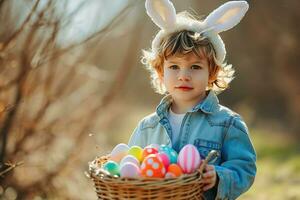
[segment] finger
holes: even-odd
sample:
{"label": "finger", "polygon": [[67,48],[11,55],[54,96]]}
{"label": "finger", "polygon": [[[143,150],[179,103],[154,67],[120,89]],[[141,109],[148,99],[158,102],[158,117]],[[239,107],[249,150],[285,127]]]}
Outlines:
{"label": "finger", "polygon": [[205,184],[210,184],[214,182],[213,178],[207,178],[209,179],[204,179],[201,181]]}
{"label": "finger", "polygon": [[214,165],[206,165],[205,170],[208,171],[214,171],[215,169]]}
{"label": "finger", "polygon": [[215,176],[215,172],[213,171],[209,171],[203,174],[203,178],[210,178]]}
{"label": "finger", "polygon": [[201,180],[206,183],[211,182],[216,182],[216,180],[217,180],[215,176],[212,177],[204,178]]}
{"label": "finger", "polygon": [[203,191],[206,191],[210,189],[215,185],[213,184],[208,184],[203,187]]}

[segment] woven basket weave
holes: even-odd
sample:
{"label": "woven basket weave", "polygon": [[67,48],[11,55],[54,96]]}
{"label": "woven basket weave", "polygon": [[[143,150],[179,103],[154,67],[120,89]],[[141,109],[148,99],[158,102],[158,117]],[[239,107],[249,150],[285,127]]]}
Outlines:
{"label": "woven basket weave", "polygon": [[108,161],[108,156],[102,156],[89,163],[89,171],[88,176],[93,180],[97,195],[99,199],[109,200],[114,199],[146,199],[165,199],[174,200],[172,199],[181,200],[194,200],[203,199],[203,183],[201,178],[203,170],[209,159],[207,157],[202,163],[199,169],[195,172],[191,174],[186,174],[181,176],[177,178],[146,178],[132,179],[116,177],[110,175],[105,171],[101,169],[104,163]]}

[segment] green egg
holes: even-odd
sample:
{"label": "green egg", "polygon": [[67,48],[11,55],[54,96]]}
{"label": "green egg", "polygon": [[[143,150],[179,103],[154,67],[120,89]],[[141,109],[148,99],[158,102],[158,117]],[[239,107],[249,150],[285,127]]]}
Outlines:
{"label": "green egg", "polygon": [[108,173],[109,171],[109,174],[114,176],[115,175],[119,176],[120,175],[120,171],[119,164],[117,162],[113,161],[109,161],[105,163],[103,167],[103,169],[107,171]]}

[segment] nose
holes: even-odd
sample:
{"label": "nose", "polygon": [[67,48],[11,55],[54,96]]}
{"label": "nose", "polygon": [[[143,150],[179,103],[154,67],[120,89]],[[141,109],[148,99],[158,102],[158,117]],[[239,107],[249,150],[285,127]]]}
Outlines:
{"label": "nose", "polygon": [[181,69],[178,75],[178,80],[183,81],[190,81],[191,79],[191,75],[189,71],[190,70],[184,69],[182,71]]}

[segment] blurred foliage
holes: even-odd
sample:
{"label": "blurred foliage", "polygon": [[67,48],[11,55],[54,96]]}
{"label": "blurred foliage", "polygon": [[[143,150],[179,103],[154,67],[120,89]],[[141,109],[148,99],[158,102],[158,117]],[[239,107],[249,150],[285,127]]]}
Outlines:
{"label": "blurred foliage", "polygon": [[[0,90],[1,172],[5,172],[0,179],[0,199],[96,199],[92,183],[84,174],[88,162],[98,155],[106,154],[117,143],[126,142],[140,119],[154,111],[161,97],[150,88],[149,75],[140,62],[141,50],[150,47],[152,37],[159,30],[145,14],[144,1],[125,1],[113,2],[108,0],[76,2],[47,0],[43,1],[33,0],[25,1],[0,1]],[[299,147],[300,87],[298,60],[299,56],[300,14],[298,10],[300,2],[296,0],[282,1],[249,1],[250,9],[238,27],[221,34],[227,49],[227,60],[236,68],[236,77],[228,90],[219,95],[221,103],[231,108],[242,115],[247,123],[258,155],[258,173],[254,186],[240,199],[299,199],[300,171]],[[187,9],[202,16],[227,1],[223,0],[191,0],[185,1],[173,0],[178,12]],[[86,8],[86,4],[94,8],[94,17],[83,17],[78,25],[83,25],[84,35],[79,29],[72,32],[68,31],[77,13]],[[71,4],[73,12],[66,12]],[[23,165],[13,166],[19,163]]]}
{"label": "blurred foliage", "polygon": [[252,132],[252,136],[254,144],[255,145],[258,157],[257,165],[258,169],[257,175],[254,184],[246,194],[240,198],[245,200],[250,199],[272,199],[276,200],[283,199],[295,200],[300,198],[300,193],[299,189],[300,181],[300,148],[298,143],[296,140],[288,139],[286,136],[279,133],[269,132],[268,129],[254,129]]}

